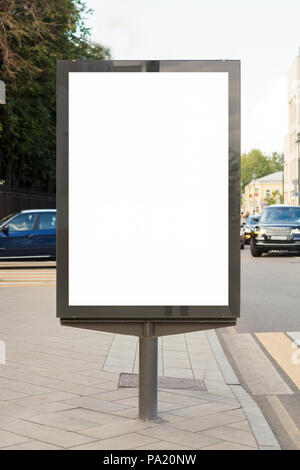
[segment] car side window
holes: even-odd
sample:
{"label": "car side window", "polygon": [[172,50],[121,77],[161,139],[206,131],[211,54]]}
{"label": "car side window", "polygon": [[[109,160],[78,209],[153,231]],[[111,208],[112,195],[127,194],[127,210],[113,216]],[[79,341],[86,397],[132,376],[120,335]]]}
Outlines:
{"label": "car side window", "polygon": [[22,213],[24,214],[20,214],[15,217],[7,224],[10,232],[23,231],[33,230],[35,218],[35,214],[29,213]]}
{"label": "car side window", "polygon": [[41,230],[52,230],[56,229],[56,214],[54,213],[41,213],[40,216],[39,220],[39,224],[38,229]]}

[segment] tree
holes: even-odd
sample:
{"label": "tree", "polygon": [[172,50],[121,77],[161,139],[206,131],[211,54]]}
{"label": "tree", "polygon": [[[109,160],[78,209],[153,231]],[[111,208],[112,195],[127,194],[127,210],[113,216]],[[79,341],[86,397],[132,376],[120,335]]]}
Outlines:
{"label": "tree", "polygon": [[6,83],[7,95],[7,104],[0,107],[0,177],[6,184],[50,191],[55,191],[56,119],[56,60],[61,59],[110,59],[109,50],[90,41],[90,31],[85,25],[86,15],[91,13],[82,0],[1,0],[0,23],[0,79]]}
{"label": "tree", "polygon": [[283,204],[283,195],[278,191],[280,190],[274,190],[276,191],[272,191],[272,197],[268,197],[267,200],[268,205],[272,205],[277,203],[276,198],[277,195],[281,196],[280,197],[280,204]]}
{"label": "tree", "polygon": [[275,152],[270,156],[266,156],[259,149],[255,149],[247,153],[242,154],[241,161],[241,173],[242,191],[244,191],[246,186],[253,180],[253,176],[254,170],[257,179],[272,173],[279,171],[283,171],[283,154]]}

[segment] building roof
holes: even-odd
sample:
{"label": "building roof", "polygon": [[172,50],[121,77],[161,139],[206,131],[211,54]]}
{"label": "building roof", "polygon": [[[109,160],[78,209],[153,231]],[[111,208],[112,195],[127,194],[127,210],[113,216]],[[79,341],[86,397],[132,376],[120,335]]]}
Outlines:
{"label": "building roof", "polygon": [[283,180],[283,171],[280,171],[270,174],[258,179],[256,179],[256,183],[269,183],[282,182]]}

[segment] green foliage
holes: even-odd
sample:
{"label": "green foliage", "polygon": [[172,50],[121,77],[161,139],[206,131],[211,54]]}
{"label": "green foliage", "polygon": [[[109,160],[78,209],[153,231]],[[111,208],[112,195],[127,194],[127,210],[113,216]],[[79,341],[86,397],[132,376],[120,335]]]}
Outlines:
{"label": "green foliage", "polygon": [[0,106],[0,154],[0,177],[8,184],[53,192],[55,188],[56,122],[56,61],[63,59],[110,59],[109,50],[90,42],[90,30],[84,26],[86,15],[90,13],[82,0],[1,0],[7,5],[0,13],[0,64],[0,79],[6,83],[6,105]]}
{"label": "green foliage", "polygon": [[251,182],[253,178],[254,171],[257,179],[272,173],[279,171],[283,171],[283,162],[284,158],[283,155],[276,152],[273,152],[271,156],[267,156],[263,154],[260,150],[254,149],[248,153],[242,154],[241,161],[241,172],[242,192],[244,192],[245,186]]}
{"label": "green foliage", "polygon": [[273,205],[277,203],[276,200],[276,195],[280,195],[280,204],[282,204],[284,203],[283,196],[278,190],[272,192],[272,197],[267,198],[268,205]]}

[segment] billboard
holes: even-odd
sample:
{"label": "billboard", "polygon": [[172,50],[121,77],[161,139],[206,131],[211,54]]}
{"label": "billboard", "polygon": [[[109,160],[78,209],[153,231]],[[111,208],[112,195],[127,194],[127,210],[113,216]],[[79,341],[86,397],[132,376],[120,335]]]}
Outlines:
{"label": "billboard", "polygon": [[57,180],[57,314],[63,322],[146,322],[179,322],[215,321],[234,323],[239,313],[240,291],[240,242],[239,238],[240,216],[240,61],[59,61],[58,67]]}

